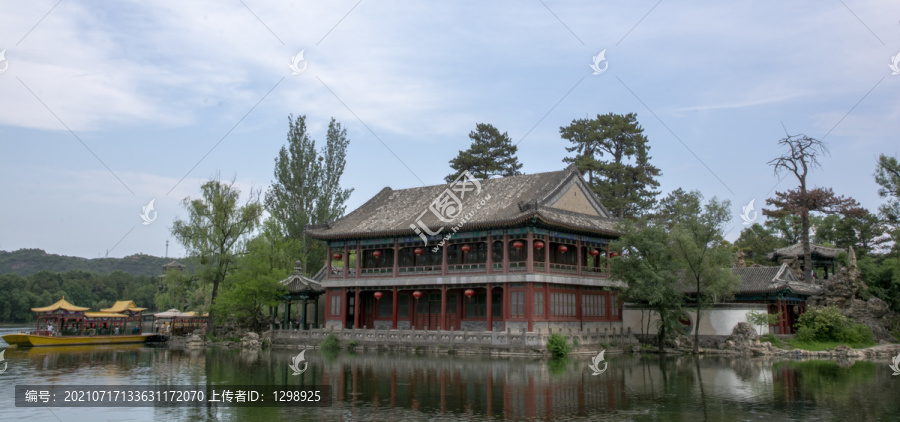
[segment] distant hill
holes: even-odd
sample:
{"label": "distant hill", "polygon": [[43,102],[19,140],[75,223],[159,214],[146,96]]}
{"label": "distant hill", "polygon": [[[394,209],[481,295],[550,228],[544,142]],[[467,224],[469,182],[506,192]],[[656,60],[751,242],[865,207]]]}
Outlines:
{"label": "distant hill", "polygon": [[[51,254],[39,249],[22,249],[12,252],[0,251],[0,274],[14,273],[24,277],[42,270],[54,272],[63,272],[71,270],[82,270],[102,274],[106,274],[116,271],[122,271],[132,275],[158,276],[163,274],[162,266],[173,261],[173,258],[164,258],[141,254],[128,256],[123,258],[99,258],[91,259]],[[192,271],[194,266],[184,258],[177,261],[187,266],[186,271]]]}

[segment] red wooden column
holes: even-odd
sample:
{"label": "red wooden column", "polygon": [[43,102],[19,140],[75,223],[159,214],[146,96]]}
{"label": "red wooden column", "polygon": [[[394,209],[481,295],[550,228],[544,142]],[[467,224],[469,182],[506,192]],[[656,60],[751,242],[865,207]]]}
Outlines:
{"label": "red wooden column", "polygon": [[354,313],[354,329],[360,328],[360,307],[361,309],[360,302],[360,288],[357,286],[355,289]]}
{"label": "red wooden column", "polygon": [[549,234],[546,238],[545,245],[543,249],[544,259],[545,272],[549,273],[550,271],[550,255],[551,251],[550,249]]}
{"label": "red wooden column", "polygon": [[506,233],[504,233],[503,238],[503,259],[501,272],[506,274],[509,270],[509,235]]}
{"label": "red wooden column", "polygon": [[446,320],[447,290],[446,285],[441,285],[441,315],[439,325],[439,329],[442,330],[446,329]]}
{"label": "red wooden column", "polygon": [[392,307],[392,329],[397,329],[398,325],[398,320],[399,298],[399,294],[397,286],[393,286],[392,299],[393,300]]}
{"label": "red wooden column", "polygon": [[327,262],[326,263],[326,269],[325,276],[326,280],[331,278],[332,260],[332,255],[333,255],[331,246],[327,246],[326,258]]}
{"label": "red wooden column", "polygon": [[582,243],[580,237],[576,242],[576,258],[577,274],[580,275],[582,274]]}
{"label": "red wooden column", "polygon": [[493,259],[492,255],[493,247],[493,236],[490,234],[488,234],[487,239],[487,253],[486,268],[486,272],[490,274],[493,270]]}
{"label": "red wooden column", "polygon": [[396,277],[399,275],[399,249],[398,242],[399,241],[395,240],[393,250],[394,250],[393,265],[393,276]]}
{"label": "red wooden column", "polygon": [[344,265],[343,278],[347,278],[349,273],[349,246],[345,245],[343,249],[343,263]]}
{"label": "red wooden column", "polygon": [[549,327],[549,323],[551,315],[550,312],[551,308],[550,289],[550,283],[544,283],[544,315],[548,323],[548,329]]}
{"label": "red wooden column", "polygon": [[575,303],[576,311],[576,317],[580,324],[581,329],[583,329],[582,308],[582,293],[583,289],[582,286],[578,286],[576,294],[576,305]]}
{"label": "red wooden column", "polygon": [[356,247],[356,254],[357,258],[355,266],[356,270],[355,278],[360,278],[361,274],[361,264],[362,260],[361,251],[361,246],[358,241]]}
{"label": "red wooden column", "polygon": [[503,283],[501,286],[501,313],[503,320],[503,325],[502,330],[506,330],[506,322],[510,316],[509,297],[509,292],[507,288],[508,283]]}
{"label": "red wooden column", "polygon": [[487,283],[486,288],[487,293],[486,310],[486,325],[487,331],[492,331],[492,287],[491,283]]}
{"label": "red wooden column", "polygon": [[341,294],[340,302],[341,306],[340,307],[340,325],[342,328],[346,328],[346,322],[347,312],[349,307],[347,303],[347,288],[340,288],[340,296]]}
{"label": "red wooden column", "polygon": [[529,274],[534,272],[534,234],[530,230],[527,234],[527,241],[525,246],[527,249],[526,270]]}
{"label": "red wooden column", "polygon": [[445,241],[443,246],[442,249],[442,255],[441,274],[445,277],[448,273],[448,261],[447,263],[448,255],[448,251],[449,243]]}
{"label": "red wooden column", "polygon": [[527,332],[533,332],[534,308],[534,296],[533,283],[528,282],[530,283],[526,283],[525,298],[524,303],[525,311],[524,315],[527,320]]}

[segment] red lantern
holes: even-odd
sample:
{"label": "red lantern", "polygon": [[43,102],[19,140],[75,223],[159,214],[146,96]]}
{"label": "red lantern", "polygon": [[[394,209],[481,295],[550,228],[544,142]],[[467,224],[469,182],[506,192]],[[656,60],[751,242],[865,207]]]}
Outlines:
{"label": "red lantern", "polygon": [[543,241],[538,240],[534,242],[534,248],[538,249],[538,250],[542,249],[545,245]]}
{"label": "red lantern", "polygon": [[333,259],[336,260],[341,260],[342,258],[342,254],[340,253],[336,253],[333,255]]}
{"label": "red lantern", "polygon": [[618,255],[618,253],[614,252],[610,252],[609,255],[609,257],[617,257]]}
{"label": "red lantern", "polygon": [[568,250],[567,246],[563,245],[559,245],[557,248],[557,249],[560,253],[564,253]]}
{"label": "red lantern", "polygon": [[461,247],[461,250],[464,252],[469,252],[471,250],[471,246],[466,244]]}
{"label": "red lantern", "polygon": [[373,257],[378,258],[380,258],[382,256],[382,252],[379,250],[377,250],[372,253]]}
{"label": "red lantern", "polygon": [[601,253],[596,249],[591,249],[589,253],[592,256],[597,256]]}
{"label": "red lantern", "polygon": [[469,299],[470,302],[473,295],[474,296],[475,293],[473,289],[468,289],[464,291],[465,297],[466,295]]}
{"label": "red lantern", "polygon": [[523,242],[519,241],[514,241],[512,244],[512,246],[516,249],[520,249],[524,246]]}
{"label": "red lantern", "polygon": [[422,255],[424,252],[425,251],[421,248],[417,248],[413,251],[415,255]]}
{"label": "red lantern", "polygon": [[377,291],[372,295],[377,299],[375,300],[379,300],[383,297],[383,293],[378,291]]}
{"label": "red lantern", "polygon": [[418,291],[414,291],[412,295],[417,300],[423,296],[422,292],[417,290]]}

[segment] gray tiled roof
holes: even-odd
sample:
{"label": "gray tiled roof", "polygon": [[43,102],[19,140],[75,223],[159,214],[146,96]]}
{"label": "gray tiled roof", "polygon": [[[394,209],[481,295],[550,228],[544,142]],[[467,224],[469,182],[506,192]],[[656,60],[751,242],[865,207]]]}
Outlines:
{"label": "gray tiled roof", "polygon": [[[777,249],[773,252],[767,254],[767,259],[774,261],[781,257],[801,257],[803,254],[803,250],[802,243],[797,243],[783,248]],[[810,250],[813,257],[826,258],[834,258],[841,252],[848,252],[844,249],[827,247],[810,243]]]}
{"label": "gray tiled roof", "polygon": [[[799,281],[785,263],[780,266],[738,267],[731,268],[732,273],[740,278],[740,285],[735,294],[769,293],[787,289],[797,294],[812,295],[821,293],[821,287]],[[682,292],[691,293],[695,292],[695,287],[686,280]]]}
{"label": "gray tiled roof", "polygon": [[289,293],[300,293],[304,292],[315,293],[322,293],[326,291],[319,281],[310,278],[303,275],[299,260],[295,265],[295,271],[286,279],[279,282],[286,287]]}
{"label": "gray tiled roof", "polygon": [[[559,171],[480,180],[481,193],[467,192],[462,200],[462,215],[472,214],[459,230],[466,231],[517,225],[534,219],[555,228],[606,236],[621,236],[616,227],[619,220],[612,217],[590,190],[575,166],[571,166]],[[420,219],[432,232],[444,226],[443,235],[460,220],[446,223],[428,210],[431,203],[451,185],[443,184],[430,186],[397,190],[386,187],[358,209],[337,220],[324,224],[307,226],[307,233],[316,239],[343,239],[397,236],[417,236],[412,226]],[[600,217],[549,207],[573,184],[579,184],[588,199]]]}

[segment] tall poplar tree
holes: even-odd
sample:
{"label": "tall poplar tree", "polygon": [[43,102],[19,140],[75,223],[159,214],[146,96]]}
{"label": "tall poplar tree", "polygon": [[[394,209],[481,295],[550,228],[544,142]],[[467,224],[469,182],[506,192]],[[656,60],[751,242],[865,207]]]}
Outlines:
{"label": "tall poplar tree", "polygon": [[621,218],[639,217],[652,209],[660,192],[655,190],[659,185],[657,179],[661,174],[660,170],[650,163],[648,138],[643,134],[643,129],[637,121],[635,113],[621,114],[608,113],[592,119],[575,119],[570,125],[560,128],[561,137],[572,142],[574,146],[565,148],[575,156],[563,158],[564,162],[575,164],[582,173],[587,175],[588,182],[603,204],[616,216]]}
{"label": "tall poplar tree", "polygon": [[523,174],[519,170],[523,167],[516,157],[517,146],[513,145],[507,132],[500,133],[498,129],[491,124],[477,123],[476,129],[470,132],[469,137],[473,142],[468,149],[460,152],[454,159],[450,160],[450,167],[455,171],[444,178],[448,182],[452,182],[464,171],[468,170],[473,176],[479,179],[487,179],[493,177],[503,177]]}
{"label": "tall poplar tree", "polygon": [[324,265],[326,248],[323,242],[307,237],[305,227],[310,224],[321,224],[342,216],[346,208],[345,203],[354,189],[342,189],[339,183],[346,164],[346,151],[349,144],[346,130],[333,117],[329,123],[325,145],[317,152],[314,140],[308,136],[305,115],[294,118],[292,114],[288,119],[287,145],[282,147],[275,160],[274,181],[265,196],[266,208],[282,228],[286,236],[294,240],[300,250],[298,258],[307,274],[314,274]]}

